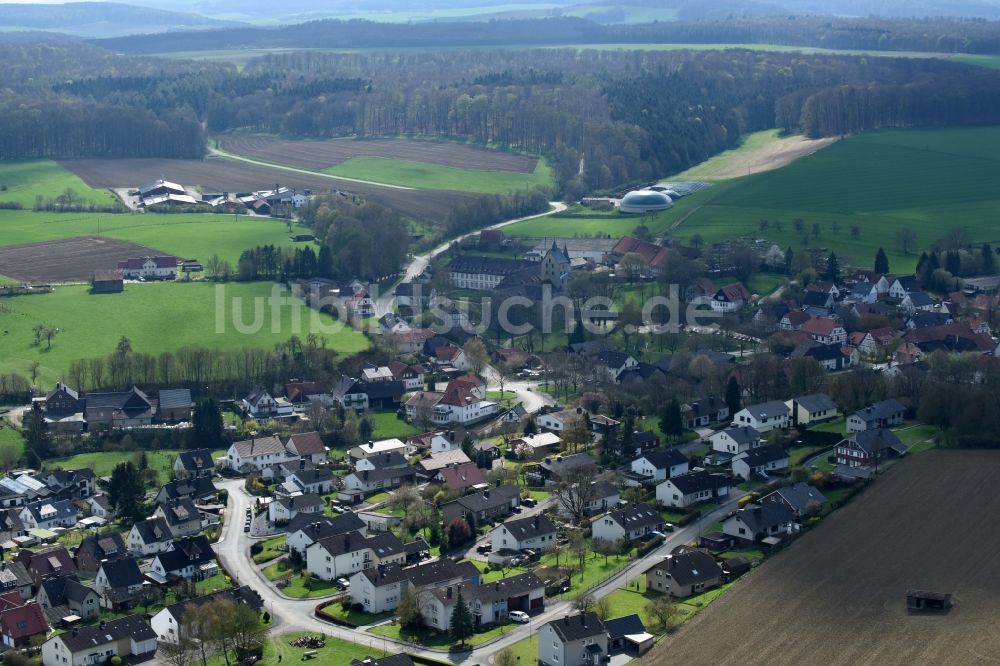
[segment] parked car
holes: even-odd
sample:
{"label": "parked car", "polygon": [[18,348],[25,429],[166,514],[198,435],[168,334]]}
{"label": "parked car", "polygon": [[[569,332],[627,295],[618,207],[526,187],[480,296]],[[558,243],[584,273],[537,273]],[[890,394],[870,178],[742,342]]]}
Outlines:
{"label": "parked car", "polygon": [[477,546],[476,551],[481,554],[485,554],[491,552],[493,546],[489,543],[485,543]]}
{"label": "parked car", "polygon": [[249,522],[244,524],[244,532],[249,533],[251,530],[251,525]]}
{"label": "parked car", "polygon": [[537,501],[533,498],[528,497],[521,500],[521,504],[528,508],[532,508],[537,505]]}
{"label": "parked car", "polygon": [[337,585],[342,589],[348,589],[350,586],[350,582],[345,578],[342,577],[337,579]]}
{"label": "parked car", "polygon": [[529,622],[530,618],[528,614],[522,611],[511,611],[508,615],[511,622],[518,623],[525,623]]}

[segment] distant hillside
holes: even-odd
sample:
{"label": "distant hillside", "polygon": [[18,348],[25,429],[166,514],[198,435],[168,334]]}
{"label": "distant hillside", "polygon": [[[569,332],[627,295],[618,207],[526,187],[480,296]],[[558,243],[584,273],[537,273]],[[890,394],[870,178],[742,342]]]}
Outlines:
{"label": "distant hillside", "polygon": [[172,31],[198,30],[240,26],[238,22],[217,20],[191,13],[184,13],[110,2],[81,2],[62,4],[0,4],[0,27],[10,29],[42,30],[68,33],[82,36],[103,37],[141,33],[156,33]]}

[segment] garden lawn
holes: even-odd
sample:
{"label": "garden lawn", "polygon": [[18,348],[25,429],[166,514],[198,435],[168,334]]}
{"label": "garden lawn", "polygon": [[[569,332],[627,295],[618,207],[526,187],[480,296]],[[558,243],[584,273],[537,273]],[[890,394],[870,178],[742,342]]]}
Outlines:
{"label": "garden lawn", "polygon": [[937,426],[919,424],[901,428],[894,431],[901,441],[909,447],[909,454],[919,453],[934,447],[933,437],[941,431]]}
{"label": "garden lawn", "polygon": [[[326,646],[316,650],[316,656],[307,662],[312,666],[342,666],[349,665],[353,659],[362,660],[367,656],[378,657],[388,656],[386,652],[375,647],[379,641],[362,641],[355,643],[325,635]],[[269,642],[270,650],[265,650],[265,657],[262,663],[275,664],[280,662],[291,663],[297,663],[303,660],[302,654],[310,650],[306,648],[298,648],[291,645],[290,641],[304,635],[318,635],[313,632],[298,632],[278,636]]]}
{"label": "garden lawn", "polygon": [[25,445],[25,441],[20,431],[6,424],[0,425],[0,448],[5,449],[12,448],[19,458],[24,453]]}
{"label": "garden lawn", "polygon": [[809,426],[809,430],[817,432],[822,432],[839,434],[843,435],[846,431],[846,421],[845,417],[839,417],[839,418],[819,424],[815,426]]}
{"label": "garden lawn", "polygon": [[802,464],[804,460],[829,447],[813,446],[806,446],[804,447],[798,447],[789,449],[789,465],[794,467]]}
{"label": "garden lawn", "polygon": [[204,595],[229,588],[232,586],[224,573],[220,572],[212,576],[196,582],[195,585],[197,591],[200,595]]}
{"label": "garden lawn", "polygon": [[[138,465],[142,451],[130,452],[99,452],[78,454],[70,457],[47,460],[44,464],[45,469],[63,469],[68,470],[89,468],[93,470],[96,476],[110,476],[115,466],[121,462],[130,460]],[[178,452],[170,450],[145,451],[149,467],[159,472],[161,482],[165,483],[173,478],[173,465]],[[217,458],[225,452],[214,452]]]}
{"label": "garden lawn", "polygon": [[[447,634],[424,628],[417,630],[403,629],[399,624],[391,623],[381,625],[367,629],[367,632],[392,639],[412,642],[432,648],[447,648],[458,643]],[[467,645],[476,646],[503,635],[517,627],[519,625],[509,623],[491,627],[484,631],[478,632],[465,641]]]}
{"label": "garden lawn", "polygon": [[390,611],[376,614],[356,611],[352,609],[353,604],[349,604],[346,611],[342,602],[336,602],[321,608],[324,612],[357,625],[362,626],[383,620],[393,616],[394,612]]}
{"label": "garden lawn", "polygon": [[507,171],[494,171],[463,169],[422,162],[369,156],[355,156],[323,171],[328,174],[420,189],[435,189],[482,193],[502,193],[539,187],[550,187],[553,183],[552,171],[544,159],[539,159],[534,172],[530,174]]}
{"label": "garden lawn", "polygon": [[375,412],[365,415],[373,423],[373,435],[374,439],[379,440],[395,438],[403,439],[419,433],[419,429],[401,419],[397,418],[395,410],[385,412]]}
{"label": "garden lawn", "polygon": [[[94,295],[84,286],[60,287],[48,294],[12,297],[3,302],[8,308],[4,326],[10,333],[0,337],[0,372],[16,372],[30,377],[31,362],[40,362],[37,383],[45,387],[66,377],[72,360],[106,356],[115,350],[120,337],[127,336],[134,351],[155,355],[188,347],[234,350],[244,348],[270,349],[294,335],[304,339],[312,331],[316,331],[328,347],[346,356],[366,349],[369,344],[362,334],[348,327],[337,325],[333,319],[308,308],[278,285],[263,282],[225,284],[156,282],[128,284],[123,293]],[[50,350],[44,342],[36,348],[32,330],[38,323],[59,329]],[[254,324],[257,309],[260,331],[241,333],[233,320],[246,327]],[[290,301],[290,305],[270,306],[272,292]]]}
{"label": "garden lawn", "polygon": [[515,663],[528,665],[537,663],[538,655],[538,645],[539,635],[536,633],[531,636],[516,643],[511,646],[511,650],[515,656]]}
{"label": "garden lawn", "polygon": [[[659,597],[658,593],[646,591],[645,576],[641,576],[635,581],[631,581],[629,589],[621,588],[617,589],[609,596],[612,610],[612,617],[621,617],[637,613],[648,630],[655,625],[655,620],[647,614],[645,608],[646,604]],[[640,584],[638,590],[635,588],[636,583]]]}
{"label": "garden lawn", "polygon": [[75,199],[104,206],[113,205],[117,198],[107,190],[93,189],[78,177],[52,160],[20,160],[0,162],[0,201],[5,202],[11,201],[20,203],[24,209],[30,210],[33,206],[37,194],[47,199],[52,199],[63,194],[67,190],[72,190]]}
{"label": "garden lawn", "polygon": [[284,554],[286,552],[280,548],[286,544],[287,534],[282,534],[265,540],[261,542],[263,549],[260,553],[253,555],[254,562],[259,564],[270,561]]}
{"label": "garden lawn", "polygon": [[[184,258],[196,258],[202,261],[215,254],[230,262],[235,270],[241,252],[259,245],[274,245],[284,247],[303,247],[310,244],[291,242],[286,222],[269,218],[215,214],[161,214],[59,213],[0,210],[0,245],[14,245],[81,236],[106,236],[139,244]],[[306,228],[293,225],[293,233],[308,232]],[[4,193],[0,192],[0,201],[4,200]]]}

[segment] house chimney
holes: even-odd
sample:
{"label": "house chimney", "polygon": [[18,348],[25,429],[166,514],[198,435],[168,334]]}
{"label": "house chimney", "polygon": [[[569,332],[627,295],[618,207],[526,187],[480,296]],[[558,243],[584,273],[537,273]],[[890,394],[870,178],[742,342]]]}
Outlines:
{"label": "house chimney", "polygon": [[488,489],[483,491],[483,495],[484,499],[488,499],[490,495],[490,491]]}
{"label": "house chimney", "polygon": [[451,599],[453,590],[452,586],[448,586],[447,589],[446,594],[446,598]]}
{"label": "house chimney", "polygon": [[533,519],[533,525],[535,529],[538,529],[539,525],[539,516],[536,514]]}

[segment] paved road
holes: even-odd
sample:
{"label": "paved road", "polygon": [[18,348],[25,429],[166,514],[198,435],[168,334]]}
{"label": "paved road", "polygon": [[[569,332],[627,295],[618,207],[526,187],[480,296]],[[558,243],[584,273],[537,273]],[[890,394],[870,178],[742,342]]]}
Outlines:
{"label": "paved road", "polygon": [[[445,251],[455,242],[477,235],[480,231],[476,230],[441,244],[426,254],[414,256],[407,268],[400,282],[405,283],[411,282],[423,273],[432,259]],[[560,202],[550,202],[551,209],[546,212],[506,221],[490,226],[485,229],[499,229],[523,221],[542,217],[566,210],[567,206]],[[393,311],[393,295],[390,288],[386,293],[380,295],[375,304],[375,317],[379,318]]]}
{"label": "paved road", "polygon": [[[313,609],[321,599],[296,600],[283,597],[258,571],[249,557],[250,540],[242,530],[244,510],[251,505],[252,499],[243,491],[243,479],[222,481],[216,486],[227,489],[229,497],[222,537],[215,546],[216,554],[226,569],[240,585],[249,585],[259,592],[272,619],[272,633],[276,634],[297,631],[322,633],[356,643],[390,651],[405,651],[439,659],[443,657],[442,652],[423,649],[370,634],[360,629],[348,629],[320,621],[313,616]],[[606,596],[634,579],[673,549],[694,539],[705,525],[714,522],[735,509],[738,496],[734,495],[730,501],[704,516],[699,521],[670,533],[664,544],[644,557],[631,562],[620,572],[591,591],[597,599]],[[455,664],[486,664],[496,652],[529,636],[546,622],[572,612],[570,601],[557,601],[548,604],[544,613],[532,617],[530,624],[514,626],[500,639],[490,644],[466,652],[449,654],[448,658]]]}

